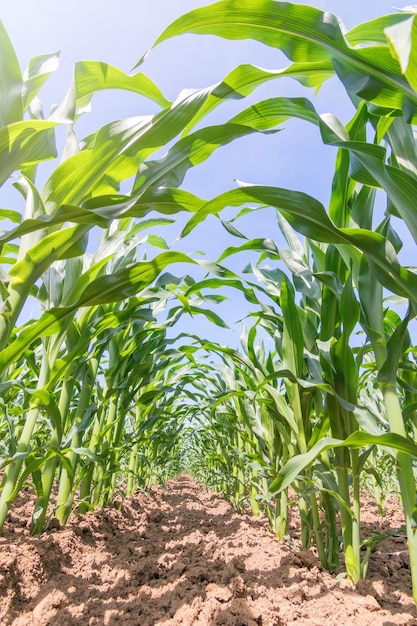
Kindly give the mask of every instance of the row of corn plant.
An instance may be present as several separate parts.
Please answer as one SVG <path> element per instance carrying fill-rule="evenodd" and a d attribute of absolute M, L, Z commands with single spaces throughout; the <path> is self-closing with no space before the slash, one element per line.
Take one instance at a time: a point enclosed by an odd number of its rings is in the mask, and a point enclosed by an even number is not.
<path fill-rule="evenodd" d="M 0 503 L 0 529 L 5 521 L 9 506 L 27 479 L 33 482 L 37 495 L 31 532 L 42 532 L 53 491 L 57 488 L 55 514 L 62 524 L 68 519 L 77 491 L 81 510 L 107 502 L 112 496 L 120 467 L 125 465 L 131 479 L 128 491 L 133 491 L 144 445 L 141 420 L 150 425 L 148 412 L 169 390 L 168 382 L 156 392 L 146 385 L 157 385 L 172 365 L 164 352 L 164 340 L 153 327 L 155 310 L 162 311 L 177 285 L 165 289 L 162 277 L 158 287 L 151 287 L 163 270 L 174 263 L 189 263 L 227 276 L 227 270 L 170 250 L 160 235 L 141 236 L 142 231 L 174 222 L 170 215 L 182 212 L 195 213 L 205 202 L 185 190 L 177 189 L 189 168 L 209 157 L 216 148 L 254 131 L 244 125 L 228 124 L 203 128 L 186 138 L 175 139 L 197 115 L 204 116 L 221 85 L 182 92 L 172 104 L 143 73 L 128 75 L 110 65 L 92 61 L 75 64 L 73 81 L 63 102 L 46 117 L 37 93 L 58 64 L 57 54 L 33 58 L 23 74 L 12 45 L 2 25 L 0 33 L 2 85 L 0 143 L 1 184 L 8 183 L 13 174 L 18 195 L 15 209 L 2 209 L 2 310 L 0 314 L 0 367 L 4 397 L 2 408 L 2 431 L 6 433 Z M 158 112 L 109 123 L 79 141 L 76 123 L 96 91 L 121 88 L 144 100 L 146 109 Z M 198 313 L 201 297 L 185 301 L 179 290 L 180 305 L 173 314 L 173 322 L 184 311 Z M 54 133 L 62 126 L 67 133 L 60 164 L 47 164 L 58 156 Z M 40 316 L 19 326 L 19 321 L 35 297 Z M 164 158 L 149 160 L 154 152 L 173 140 L 173 144 Z M 86 251 L 95 245 L 97 227 L 103 231 L 103 238 L 93 254 Z M 135 443 L 130 460 L 125 459 L 129 436 Z M 120 194 L 120 186 L 133 179 L 130 192 Z M 146 243 L 150 246 L 150 261 L 140 251 Z M 155 257 L 152 246 L 166 249 Z M 209 310 L 205 314 L 220 323 Z M 47 178 L 41 187 L 36 180 Z"/>
<path fill-rule="evenodd" d="M 232 121 L 259 130 L 272 129 L 286 118 L 297 117 L 317 126 L 324 143 L 337 148 L 336 171 L 328 211 L 308 194 L 258 185 L 245 185 L 214 198 L 192 216 L 182 234 L 187 234 L 210 214 L 218 214 L 225 206 L 237 206 L 251 202 L 276 207 L 289 223 L 312 241 L 313 270 L 322 286 L 321 307 L 311 306 L 320 323 L 311 325 L 305 312 L 297 316 L 297 302 L 289 297 L 286 279 L 280 281 L 280 305 L 285 322 L 281 340 L 281 357 L 290 375 L 285 377 L 285 397 L 297 423 L 299 454 L 287 462 L 271 486 L 272 491 L 283 489 L 301 474 L 310 482 L 312 464 L 318 460 L 335 471 L 338 489 L 332 493 L 340 504 L 346 564 L 349 577 L 356 582 L 361 575 L 359 486 L 367 446 L 380 444 L 394 448 L 407 529 L 414 592 L 417 599 L 417 534 L 415 530 L 416 485 L 412 462 L 415 446 L 408 436 L 406 417 L 415 407 L 406 412 L 404 376 L 398 381 L 399 366 L 409 345 L 408 326 L 414 316 L 417 303 L 417 278 L 413 269 L 401 266 L 397 256 L 399 240 L 390 227 L 389 215 L 400 218 L 414 240 L 417 234 L 414 205 L 417 188 L 416 173 L 416 148 L 413 130 L 417 109 L 415 66 L 415 14 L 406 12 L 383 17 L 344 33 L 337 19 L 310 7 L 272 1 L 235 3 L 227 0 L 191 12 L 171 24 L 158 40 L 158 44 L 181 33 L 210 34 L 232 39 L 250 38 L 283 51 L 294 63 L 284 71 L 268 73 L 255 67 L 247 67 L 245 84 L 238 70 L 229 77 L 228 85 L 238 93 L 247 93 L 253 85 L 279 75 L 292 76 L 307 86 L 319 86 L 331 76 L 337 75 L 357 109 L 354 119 L 345 127 L 332 114 L 320 115 L 308 99 L 270 98 L 237 115 Z M 374 420 L 358 406 L 360 376 L 364 350 L 355 355 L 351 337 L 359 323 L 364 328 L 388 422 L 388 434 L 377 434 Z M 307 356 L 319 364 L 321 381 L 324 385 L 323 414 L 329 423 L 315 439 L 312 435 L 311 416 L 303 412 L 304 387 L 316 371 L 312 367 L 306 374 L 304 343 L 309 345 L 315 325 L 317 331 L 313 341 L 318 349 Z M 389 328 L 385 317 L 384 287 L 410 303 L 404 318 Z M 387 196 L 387 218 L 378 225 L 373 216 L 373 189 L 382 188 Z M 414 361 L 407 359 L 407 368 L 414 372 Z"/>
<path fill-rule="evenodd" d="M 187 384 L 207 398 L 201 428 L 214 428 L 215 438 L 203 438 L 219 482 L 233 497 L 239 506 L 247 495 L 254 511 L 263 503 L 279 537 L 286 533 L 289 485 L 296 489 L 302 522 L 302 544 L 309 546 L 313 535 L 323 564 L 334 570 L 338 559 L 336 512 L 340 513 L 347 574 L 356 582 L 367 568 L 360 554 L 360 479 L 370 462 L 373 445 L 390 449 L 395 459 L 406 521 L 414 590 L 417 599 L 417 546 L 414 467 L 415 361 L 408 330 L 417 306 L 416 272 L 398 261 L 399 239 L 389 223 L 391 214 L 400 219 L 416 241 L 415 207 L 417 158 L 413 127 L 416 117 L 414 14 L 389 15 L 344 34 L 337 19 L 310 7 L 272 1 L 224 1 L 189 13 L 170 25 L 156 43 L 186 32 L 214 34 L 232 39 L 252 38 L 283 51 L 293 63 L 284 70 L 265 70 L 249 65 L 236 68 L 221 82 L 205 89 L 185 91 L 171 104 L 143 73 L 127 76 L 115 68 L 92 62 L 77 63 L 72 84 L 63 103 L 46 120 L 36 94 L 58 61 L 55 55 L 34 58 L 23 76 L 7 34 L 0 30 L 1 57 L 5 60 L 0 119 L 0 159 L 3 184 L 17 170 L 23 210 L 4 210 L 2 217 L 18 224 L 2 233 L 3 261 L 11 266 L 2 281 L 1 343 L 0 368 L 5 398 L 21 400 L 21 411 L 3 403 L 2 431 L 7 433 L 8 448 L 0 500 L 0 527 L 21 485 L 30 477 L 38 494 L 31 531 L 42 532 L 54 484 L 58 484 L 55 515 L 65 523 L 78 497 L 80 511 L 110 501 L 125 470 L 129 494 L 141 480 L 149 484 L 159 462 L 169 465 L 170 440 L 181 436 L 173 411 L 183 416 L 187 443 L 194 442 L 188 426 L 198 413 L 195 395 L 187 390 Z M 180 188 L 188 169 L 208 158 L 216 148 L 254 132 L 274 132 L 285 120 L 296 117 L 315 125 L 324 143 L 336 149 L 336 168 L 328 210 L 307 193 L 245 183 L 206 202 Z M 141 229 L 170 222 L 170 218 L 143 219 L 151 210 L 167 216 L 185 211 L 192 214 L 181 232 L 184 237 L 209 215 L 247 204 L 275 207 L 291 250 L 282 252 L 268 240 L 250 240 L 221 256 L 216 265 L 198 262 L 180 252 L 166 251 L 148 260 L 138 257 Z M 196 313 L 205 287 L 237 287 L 252 304 L 261 302 L 253 290 L 269 297 L 256 319 L 275 343 L 273 354 L 255 348 L 256 327 L 244 335 L 240 352 L 205 342 L 198 343 L 224 363 L 220 369 L 198 367 L 193 348 L 170 351 L 152 316 L 175 293 L 180 303 L 167 320 L 169 326 L 184 312 Z M 192 129 L 223 100 L 242 98 L 266 81 L 288 75 L 305 85 L 317 87 L 336 73 L 357 110 L 347 127 L 330 114 L 320 115 L 307 98 L 270 98 L 244 110 L 222 125 Z M 78 116 L 95 91 L 118 87 L 149 98 L 162 109 L 156 113 L 111 123 L 79 141 L 75 129 Z M 247 283 L 219 264 L 232 253 L 258 251 L 282 265 L 271 270 L 256 266 L 252 271 L 262 285 Z M 186 261 L 221 276 L 166 289 L 152 286 L 165 267 Z M 36 183 L 37 166 L 56 156 L 54 133 L 59 125 L 68 128 L 63 159 L 39 190 Z M 45 309 L 38 319 L 16 327 L 29 297 L 34 295 Z M 385 309 L 384 288 L 399 296 L 409 306 L 402 318 Z M 96 226 L 104 230 L 104 242 L 92 260 L 86 252 L 90 234 Z M 388 202 L 384 221 L 373 216 L 377 188 L 384 189 Z M 212 384 L 201 383 L 182 361 L 183 355 Z M 151 154 L 173 140 L 165 157 L 150 161 Z M 120 194 L 120 184 L 133 178 L 130 192 Z M 309 239 L 308 245 L 297 240 L 291 226 Z M 359 348 L 354 335 L 360 327 L 365 338 Z M 147 241 L 165 247 L 160 238 L 151 235 Z M 213 312 L 205 312 L 209 319 L 222 323 Z M 377 396 L 381 415 L 374 414 Z"/>
<path fill-rule="evenodd" d="M 340 278 L 341 265 L 348 270 L 339 257 L 338 273 L 330 270 L 328 263 L 321 268 L 307 265 L 307 251 L 281 217 L 280 224 L 292 249 L 279 251 L 287 267 L 296 268 L 292 282 L 299 287 L 299 298 L 295 299 L 295 289 L 281 270 L 253 268 L 277 307 L 282 307 L 283 315 L 264 305 L 256 325 L 242 335 L 242 352 L 204 342 L 204 349 L 221 357 L 223 365 L 202 371 L 190 381 L 198 391 L 199 422 L 203 426 L 194 457 L 197 468 L 197 475 L 201 475 L 201 457 L 206 458 L 205 482 L 219 489 L 240 508 L 249 502 L 255 515 L 261 507 L 266 512 L 278 537 L 285 538 L 287 531 L 288 503 L 287 486 L 283 487 L 280 495 L 273 498 L 277 482 L 273 480 L 291 457 L 315 446 L 329 443 L 327 437 L 347 438 L 361 428 L 377 437 L 389 429 L 381 392 L 376 375 L 374 358 L 369 340 L 350 348 L 343 344 L 347 333 L 344 326 L 351 315 L 356 320 L 353 289 L 349 279 L 343 288 Z M 291 486 L 296 490 L 302 528 L 301 540 L 306 548 L 314 537 L 322 564 L 333 571 L 339 565 L 339 536 L 337 514 L 341 515 L 346 568 L 350 578 L 357 580 L 366 573 L 369 553 L 361 561 L 360 512 L 360 486 L 364 484 L 364 474 L 378 475 L 373 457 L 377 451 L 361 437 L 361 453 L 356 449 L 341 457 L 341 447 L 322 451 L 310 469 L 301 465 L 292 474 Z M 261 326 L 268 331 L 277 348 L 266 355 L 264 347 L 255 345 L 256 328 Z M 340 343 L 351 359 L 350 386 L 347 393 L 339 355 Z M 402 323 L 398 315 L 387 309 L 384 324 L 394 334 Z M 299 349 L 300 363 L 296 377 L 289 359 Z M 323 333 L 329 331 L 328 317 L 332 319 L 331 341 L 323 338 Z M 407 372 L 415 371 L 413 364 L 407 359 Z M 330 249 L 330 260 L 334 264 L 334 250 Z M 319 255 L 317 248 L 314 253 L 324 261 L 327 255 Z M 298 394 L 298 402 L 293 402 L 295 387 Z"/>

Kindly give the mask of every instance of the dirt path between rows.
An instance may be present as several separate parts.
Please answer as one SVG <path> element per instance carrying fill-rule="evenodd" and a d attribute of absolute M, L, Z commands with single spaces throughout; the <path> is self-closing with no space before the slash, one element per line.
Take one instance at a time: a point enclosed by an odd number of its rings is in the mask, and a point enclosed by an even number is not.
<path fill-rule="evenodd" d="M 183 476 L 169 483 L 166 489 L 154 488 L 147 494 L 138 494 L 119 505 L 74 518 L 64 529 L 48 531 L 38 538 L 30 537 L 28 530 L 28 503 L 20 501 L 10 514 L 0 545 L 0 624 L 18 626 L 29 625 L 66 625 L 203 626 L 368 626 L 417 625 L 417 615 L 411 595 L 410 571 L 404 538 L 398 535 L 381 543 L 373 556 L 368 578 L 355 588 L 322 570 L 318 561 L 311 551 L 295 551 L 285 543 L 276 541 L 268 530 L 265 522 L 237 514 L 221 496 L 207 490 L 189 477 Z M 393 507 L 381 523 L 376 514 L 375 505 L 368 501 L 364 505 L 364 522 L 384 530 L 400 526 L 402 522 L 398 507 Z M 289 530 L 297 543 L 296 519 Z"/>

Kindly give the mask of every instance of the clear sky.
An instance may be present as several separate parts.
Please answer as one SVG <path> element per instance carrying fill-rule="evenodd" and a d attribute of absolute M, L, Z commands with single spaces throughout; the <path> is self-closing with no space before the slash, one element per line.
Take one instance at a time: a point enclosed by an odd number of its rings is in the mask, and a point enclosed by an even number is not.
<path fill-rule="evenodd" d="M 54 0 L 19 0 L 1 4 L 0 16 L 11 38 L 23 67 L 30 58 L 39 54 L 61 50 L 61 66 L 40 94 L 47 108 L 62 99 L 70 82 L 72 67 L 76 60 L 99 59 L 128 71 L 172 20 L 191 9 L 208 4 L 207 0 L 73 0 L 70 4 Z M 335 150 L 321 145 L 317 129 L 305 123 L 290 122 L 284 125 L 284 132 L 268 136 L 252 136 L 221 149 L 207 162 L 189 172 L 183 186 L 201 197 L 210 198 L 234 186 L 234 179 L 306 191 L 326 204 L 329 196 Z M 239 63 L 250 63 L 272 69 L 284 68 L 289 62 L 279 51 L 248 41 L 232 42 L 210 37 L 183 36 L 166 42 L 154 49 L 141 68 L 160 88 L 168 99 L 174 99 L 182 88 L 203 87 L 219 81 Z M 248 101 L 233 102 L 221 107 L 207 120 L 207 124 L 224 121 L 252 102 L 275 95 L 294 96 L 303 95 L 312 99 L 319 112 L 333 112 L 345 123 L 354 111 L 335 78 L 324 85 L 317 96 L 294 81 L 279 79 L 259 88 Z M 92 113 L 79 124 L 79 137 L 111 120 L 153 112 L 152 106 L 143 99 L 130 95 L 105 92 L 94 97 Z M 348 30 L 357 24 L 394 11 L 391 0 L 318 0 L 304 3 L 337 14 Z M 175 245 L 188 252 L 202 248 L 213 261 L 225 247 L 241 243 L 224 232 L 215 218 L 210 218 L 189 237 Z M 255 214 L 238 225 L 248 237 L 269 237 L 278 240 L 279 236 L 273 211 Z M 246 304 L 237 298 L 221 309 L 224 319 L 231 324 L 244 316 Z M 202 330 L 212 337 L 231 344 L 236 342 L 223 332 Z M 12 197 L 0 195 L 1 206 L 19 201 L 17 195 Z M 236 258 L 228 264 L 235 269 L 242 268 L 248 261 Z M 179 230 L 178 226 L 168 232 L 167 239 L 171 242 Z M 189 323 L 188 330 L 199 333 L 200 326 Z M 239 325 L 233 325 L 239 335 Z"/>

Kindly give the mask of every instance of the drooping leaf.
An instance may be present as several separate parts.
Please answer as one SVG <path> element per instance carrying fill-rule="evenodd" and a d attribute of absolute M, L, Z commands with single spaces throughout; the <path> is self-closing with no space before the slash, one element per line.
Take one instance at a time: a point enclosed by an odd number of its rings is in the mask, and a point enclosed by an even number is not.
<path fill-rule="evenodd" d="M 377 105 L 393 109 L 402 109 L 408 121 L 416 118 L 417 108 L 417 95 L 404 78 L 397 62 L 391 55 L 387 46 L 376 45 L 363 48 L 353 48 L 343 35 L 337 18 L 333 15 L 308 6 L 270 0 L 223 0 L 209 6 L 196 9 L 182 16 L 169 25 L 157 40 L 156 45 L 172 37 L 185 33 L 217 35 L 228 39 L 253 39 L 269 46 L 280 49 L 293 61 L 298 63 L 315 62 L 331 62 L 345 87 L 353 96 L 363 98 Z"/>
<path fill-rule="evenodd" d="M 269 487 L 271 493 L 278 493 L 290 485 L 298 475 L 324 451 L 329 449 L 347 446 L 345 447 L 359 448 L 372 445 L 384 446 L 407 454 L 413 456 L 417 456 L 417 445 L 413 442 L 399 435 L 393 433 L 389 433 L 377 436 L 362 432 L 357 432 L 350 435 L 346 440 L 339 440 L 328 437 L 324 437 L 317 442 L 309 451 L 293 458 L 288 461 L 278 476 Z"/>

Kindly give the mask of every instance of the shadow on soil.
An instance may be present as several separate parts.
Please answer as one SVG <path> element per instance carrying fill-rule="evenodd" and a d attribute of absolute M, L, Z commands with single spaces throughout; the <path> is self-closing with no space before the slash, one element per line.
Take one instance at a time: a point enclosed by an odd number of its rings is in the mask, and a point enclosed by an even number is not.
<path fill-rule="evenodd" d="M 63 626 L 79 624 L 98 625 L 175 626 L 193 624 L 207 626 L 280 626 L 288 623 L 282 615 L 283 603 L 294 605 L 293 618 L 303 620 L 306 605 L 333 591 L 317 580 L 321 575 L 319 563 L 310 552 L 294 553 L 286 546 L 270 538 L 271 552 L 263 554 L 254 538 L 268 534 L 264 522 L 239 515 L 219 495 L 208 492 L 189 477 L 180 477 L 165 490 L 154 488 L 147 495 L 139 494 L 118 507 L 114 506 L 73 520 L 66 528 L 36 538 L 14 532 L 0 542 L 0 573 L 4 574 L 0 594 L 7 594 L 8 603 L 0 604 L 0 622 L 5 625 L 22 626 L 28 624 Z M 404 613 L 416 616 L 413 605 L 395 603 L 392 589 L 380 577 L 374 589 L 372 580 L 366 581 L 362 595 L 352 591 L 358 598 L 372 596 L 388 613 L 386 621 L 372 622 L 387 626 L 416 622 L 388 621 Z M 4 566 L 1 555 L 10 547 L 8 564 Z"/>

